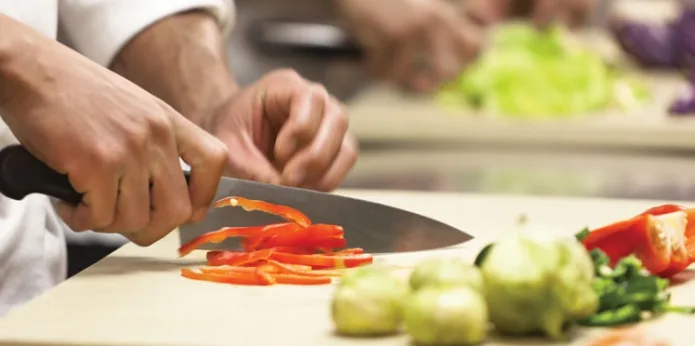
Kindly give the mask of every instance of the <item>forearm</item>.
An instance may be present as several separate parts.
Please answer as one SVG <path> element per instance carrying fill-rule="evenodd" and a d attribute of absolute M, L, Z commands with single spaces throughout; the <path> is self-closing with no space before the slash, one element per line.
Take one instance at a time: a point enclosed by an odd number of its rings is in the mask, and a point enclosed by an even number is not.
<path fill-rule="evenodd" d="M 194 122 L 198 122 L 201 116 L 214 107 L 218 106 L 228 96 L 236 91 L 238 87 L 228 66 L 225 51 L 223 36 L 214 18 L 204 12 L 192 11 L 171 16 L 152 24 L 127 43 L 116 56 L 111 65 L 112 70 L 131 80 L 169 104 Z"/>
<path fill-rule="evenodd" d="M 5 117 L 21 111 L 22 106 L 29 106 L 33 103 L 40 101 L 35 97 L 40 97 L 40 86 L 51 81 L 54 77 L 45 65 L 47 61 L 45 51 L 51 45 L 56 43 L 42 36 L 31 28 L 7 16 L 0 14 L 0 54 L 0 113 Z M 32 98 L 34 102 L 29 102 L 27 98 Z"/>

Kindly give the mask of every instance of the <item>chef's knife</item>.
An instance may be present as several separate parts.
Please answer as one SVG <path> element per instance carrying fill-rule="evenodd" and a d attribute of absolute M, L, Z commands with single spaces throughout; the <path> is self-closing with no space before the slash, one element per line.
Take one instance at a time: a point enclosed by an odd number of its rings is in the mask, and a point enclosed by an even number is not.
<path fill-rule="evenodd" d="M 470 235 L 443 223 L 414 213 L 380 204 L 333 194 L 261 183 L 225 177 L 219 182 L 216 199 L 234 195 L 293 207 L 305 213 L 315 223 L 329 223 L 343 226 L 348 247 L 360 247 L 371 253 L 387 253 L 429 250 L 456 245 L 472 239 Z M 0 192 L 9 198 L 20 200 L 32 193 L 45 194 L 75 204 L 80 203 L 82 195 L 73 188 L 66 176 L 53 170 L 35 157 L 22 146 L 14 145 L 4 148 L 0 153 Z M 248 212 L 240 208 L 218 208 L 210 211 L 204 220 L 198 223 L 182 225 L 180 229 L 181 242 L 185 242 L 201 234 L 227 226 L 246 226 L 282 222 L 280 218 L 260 212 Z M 234 249 L 238 244 L 232 240 L 207 247 L 207 249 Z"/>

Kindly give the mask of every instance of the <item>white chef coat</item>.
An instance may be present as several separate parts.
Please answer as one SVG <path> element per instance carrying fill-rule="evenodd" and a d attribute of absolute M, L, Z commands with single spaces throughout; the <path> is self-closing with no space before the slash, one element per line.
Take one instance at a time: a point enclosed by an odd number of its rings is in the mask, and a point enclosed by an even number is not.
<path fill-rule="evenodd" d="M 0 0 L 0 12 L 17 20 L 52 38 L 56 38 L 59 27 L 65 43 L 101 65 L 108 66 L 121 47 L 139 32 L 156 21 L 173 14 L 192 9 L 206 9 L 215 16 L 225 31 L 232 27 L 234 15 L 234 0 Z M 67 259 L 64 235 L 67 227 L 55 212 L 48 197 L 40 195 L 32 195 L 18 202 L 0 195 L 0 316 L 61 282 L 66 276 Z M 0 120 L 0 148 L 17 142 L 6 124 Z"/>

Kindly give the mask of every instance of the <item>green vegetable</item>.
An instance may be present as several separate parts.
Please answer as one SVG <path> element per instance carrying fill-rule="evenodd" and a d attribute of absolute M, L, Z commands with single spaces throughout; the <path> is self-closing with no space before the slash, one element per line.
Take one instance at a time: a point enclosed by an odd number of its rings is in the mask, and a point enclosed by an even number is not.
<path fill-rule="evenodd" d="M 622 108 L 637 107 L 648 95 L 646 88 L 633 78 L 625 78 L 597 54 L 573 42 L 570 34 L 558 27 L 540 31 L 528 24 L 515 24 L 499 28 L 486 52 L 455 81 L 444 88 L 438 96 L 442 103 L 457 106 L 462 104 L 498 114 L 523 118 L 542 117 L 565 117 L 603 109 L 614 105 Z"/>
<path fill-rule="evenodd" d="M 484 291 L 483 277 L 478 268 L 469 264 L 458 258 L 430 258 L 419 263 L 414 269 L 410 277 L 409 283 L 412 290 L 418 290 L 424 287 L 433 286 L 441 287 L 454 286 L 467 286 L 482 294 Z"/>
<path fill-rule="evenodd" d="M 655 317 L 667 312 L 695 314 L 695 307 L 677 307 L 669 305 L 670 297 L 666 290 L 669 284 L 668 280 L 654 276 L 645 270 L 640 260 L 633 255 L 623 258 L 611 269 L 609 257 L 599 249 L 593 249 L 591 254 L 596 276 L 592 285 L 594 290 L 599 297 L 600 305 L 597 313 L 579 322 L 580 324 L 588 326 L 616 326 L 638 322 Z"/>
<path fill-rule="evenodd" d="M 407 283 L 401 278 L 395 275 L 393 271 L 387 268 L 372 265 L 360 268 L 346 274 L 341 280 L 334 294 L 331 307 L 332 318 L 338 333 L 346 335 L 360 336 L 389 334 L 397 332 L 402 321 L 402 310 L 401 303 L 408 293 Z"/>
<path fill-rule="evenodd" d="M 474 262 L 475 266 L 479 267 L 483 264 L 487 257 L 494 244 L 495 243 L 491 243 L 483 247 L 483 248 L 476 257 L 475 261 Z"/>
<path fill-rule="evenodd" d="M 530 334 L 539 331 L 554 339 L 564 339 L 564 327 L 569 323 L 587 318 L 595 313 L 599 303 L 597 294 L 593 290 L 594 269 L 589 255 L 582 245 L 572 239 L 555 238 L 541 239 L 520 232 L 497 242 L 491 249 L 481 267 L 486 289 L 486 299 L 491 321 L 500 333 L 512 335 Z"/>
<path fill-rule="evenodd" d="M 406 330 L 415 343 L 425 345 L 465 345 L 481 343 L 486 337 L 488 326 L 488 319 L 487 310 L 484 299 L 479 293 L 469 287 L 462 286 L 445 288 L 432 286 L 428 286 L 410 294 L 404 305 L 404 318 Z"/>

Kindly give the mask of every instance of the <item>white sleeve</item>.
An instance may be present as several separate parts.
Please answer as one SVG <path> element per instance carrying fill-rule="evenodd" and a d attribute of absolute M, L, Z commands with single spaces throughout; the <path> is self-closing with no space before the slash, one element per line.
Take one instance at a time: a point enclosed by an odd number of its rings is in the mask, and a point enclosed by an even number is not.
<path fill-rule="evenodd" d="M 234 0 L 60 0 L 59 13 L 62 35 L 74 49 L 103 66 L 108 66 L 114 57 L 127 42 L 148 26 L 166 17 L 180 12 L 197 9 L 206 10 L 215 17 L 226 35 L 234 25 L 235 13 Z"/>

